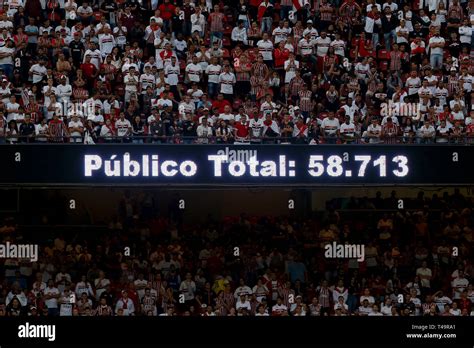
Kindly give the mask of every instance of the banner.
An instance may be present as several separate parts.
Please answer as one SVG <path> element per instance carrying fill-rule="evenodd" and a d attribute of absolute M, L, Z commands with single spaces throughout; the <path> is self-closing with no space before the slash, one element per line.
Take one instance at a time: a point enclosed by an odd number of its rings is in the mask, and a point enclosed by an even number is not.
<path fill-rule="evenodd" d="M 2 162 L 0 173 L 0 184 L 37 185 L 62 185 L 66 186 L 87 185 L 144 185 L 243 186 L 280 186 L 375 185 L 453 185 L 474 183 L 474 176 L 471 171 L 471 165 L 474 161 L 474 152 L 470 146 L 432 146 L 414 145 L 410 146 L 382 145 L 326 145 L 322 146 L 296 145 L 126 145 L 117 144 L 97 145 L 48 145 L 26 144 L 0 146 Z"/>

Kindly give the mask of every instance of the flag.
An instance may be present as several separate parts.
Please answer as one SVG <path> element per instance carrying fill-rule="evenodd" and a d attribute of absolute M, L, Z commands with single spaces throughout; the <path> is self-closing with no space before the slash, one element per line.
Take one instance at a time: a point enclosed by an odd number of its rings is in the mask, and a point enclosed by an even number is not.
<path fill-rule="evenodd" d="M 29 106 L 29 90 L 25 88 L 23 90 L 22 88 L 21 96 L 24 108 Z"/>

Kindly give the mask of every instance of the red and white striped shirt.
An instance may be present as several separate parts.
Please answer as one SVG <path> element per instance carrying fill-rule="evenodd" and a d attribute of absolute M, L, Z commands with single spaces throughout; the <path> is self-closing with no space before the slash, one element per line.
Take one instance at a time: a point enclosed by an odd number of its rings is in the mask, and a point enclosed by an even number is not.
<path fill-rule="evenodd" d="M 313 108 L 312 93 L 311 91 L 307 90 L 305 91 L 300 91 L 298 92 L 299 100 L 299 106 L 301 111 L 306 112 L 311 112 Z"/>
<path fill-rule="evenodd" d="M 209 15 L 209 19 L 208 20 L 210 24 L 210 31 L 213 32 L 222 32 L 224 29 L 224 25 L 225 17 L 223 13 L 220 13 L 214 12 Z"/>
<path fill-rule="evenodd" d="M 325 4 L 321 4 L 320 7 L 320 17 L 321 21 L 332 21 L 332 17 L 334 10 L 331 4 L 327 3 Z"/>

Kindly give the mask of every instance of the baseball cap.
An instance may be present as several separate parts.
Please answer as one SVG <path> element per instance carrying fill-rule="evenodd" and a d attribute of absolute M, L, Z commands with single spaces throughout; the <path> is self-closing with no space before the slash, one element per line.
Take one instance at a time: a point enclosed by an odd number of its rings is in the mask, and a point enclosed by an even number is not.
<path fill-rule="evenodd" d="M 307 20 L 307 22 L 305 23 L 309 24 L 313 24 L 313 21 L 311 20 Z"/>

